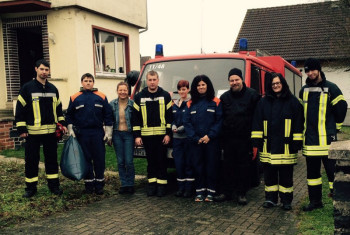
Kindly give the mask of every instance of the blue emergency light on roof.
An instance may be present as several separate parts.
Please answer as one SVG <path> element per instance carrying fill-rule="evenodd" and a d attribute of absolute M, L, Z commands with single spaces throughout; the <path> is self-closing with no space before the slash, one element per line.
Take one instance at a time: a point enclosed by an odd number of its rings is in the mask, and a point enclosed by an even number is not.
<path fill-rule="evenodd" d="M 296 67 L 296 61 L 294 60 L 290 62 L 292 63 L 291 64 L 295 67 Z"/>
<path fill-rule="evenodd" d="M 158 57 L 162 57 L 163 55 L 163 45 L 161 44 L 156 44 L 156 48 L 155 57 L 157 58 Z"/>
<path fill-rule="evenodd" d="M 248 40 L 246 38 L 243 38 L 239 39 L 239 50 L 242 51 L 247 51 L 248 49 Z"/>

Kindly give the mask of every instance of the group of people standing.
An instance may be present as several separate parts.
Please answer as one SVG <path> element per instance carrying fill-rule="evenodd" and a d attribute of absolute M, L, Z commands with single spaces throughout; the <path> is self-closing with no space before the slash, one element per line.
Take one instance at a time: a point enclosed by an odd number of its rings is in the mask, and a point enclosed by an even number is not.
<path fill-rule="evenodd" d="M 197 75 L 190 84 L 185 80 L 180 80 L 177 85 L 179 100 L 172 101 L 170 94 L 159 86 L 159 74 L 155 71 L 149 71 L 146 76 L 146 87 L 135 96 L 133 102 L 128 95 L 129 85 L 123 81 L 117 85 L 118 98 L 108 103 L 106 96 L 93 87 L 95 78 L 90 74 L 84 74 L 81 79 L 82 89 L 71 97 L 65 120 L 62 113 L 62 108 L 57 89 L 47 81 L 50 66 L 45 60 L 38 61 L 36 66 L 37 78 L 22 87 L 16 107 L 16 122 L 20 136 L 27 139 L 26 148 L 26 191 L 23 196 L 28 198 L 35 195 L 38 178 L 39 146 L 43 143 L 49 190 L 59 196 L 63 191 L 59 188 L 56 144 L 54 136 L 55 124 L 59 121 L 64 127 L 64 131 L 77 138 L 89 163 L 89 173 L 85 179 L 85 193 L 103 194 L 105 162 L 105 143 L 113 145 L 116 153 L 121 184 L 119 194 L 133 194 L 135 173 L 133 162 L 133 146 L 144 146 L 147 157 L 147 195 L 162 197 L 166 194 L 167 176 L 167 147 L 172 139 L 173 153 L 177 175 L 178 189 L 175 195 L 179 197 L 195 197 L 195 202 L 208 201 L 220 202 L 233 199 L 234 191 L 241 206 L 247 204 L 246 194 L 250 187 L 250 163 L 258 157 L 263 167 L 265 187 L 265 200 L 263 207 L 268 208 L 276 206 L 280 197 L 283 209 L 290 210 L 293 197 L 293 168 L 297 161 L 297 155 L 300 148 L 306 158 L 307 166 L 307 178 L 310 203 L 302 209 L 309 211 L 323 207 L 321 195 L 322 184 L 320 169 L 322 160 L 326 170 L 332 196 L 335 162 L 327 158 L 330 143 L 335 140 L 346 114 L 347 104 L 339 88 L 333 83 L 327 81 L 318 60 L 309 57 L 304 66 L 307 76 L 306 85 L 302 87 L 298 98 L 291 93 L 284 77 L 278 73 L 267 73 L 266 78 L 266 92 L 263 98 L 254 90 L 245 85 L 241 69 L 234 68 L 229 71 L 228 76 L 229 89 L 219 98 L 215 97 L 214 87 L 209 77 L 205 75 Z M 224 155 L 220 165 L 222 150 Z"/>

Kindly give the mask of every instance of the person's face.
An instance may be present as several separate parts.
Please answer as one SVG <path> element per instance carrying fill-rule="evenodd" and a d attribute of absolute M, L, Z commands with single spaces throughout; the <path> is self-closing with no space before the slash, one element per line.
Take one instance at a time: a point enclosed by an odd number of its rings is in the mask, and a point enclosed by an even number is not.
<path fill-rule="evenodd" d="M 310 80 L 315 81 L 317 80 L 320 74 L 319 70 L 308 70 L 306 73 L 306 74 Z"/>
<path fill-rule="evenodd" d="M 159 79 L 157 75 L 147 75 L 147 79 L 146 81 L 148 89 L 148 90 L 152 92 L 152 91 L 156 91 L 158 87 L 159 81 Z"/>
<path fill-rule="evenodd" d="M 127 99 L 128 97 L 128 89 L 126 85 L 120 85 L 117 90 L 118 98 L 123 99 Z"/>
<path fill-rule="evenodd" d="M 89 77 L 85 77 L 81 82 L 81 84 L 84 90 L 91 90 L 93 88 L 94 84 L 94 83 L 93 79 Z"/>
<path fill-rule="evenodd" d="M 204 81 L 200 81 L 197 85 L 197 90 L 200 95 L 202 95 L 206 94 L 207 90 L 207 85 Z"/>
<path fill-rule="evenodd" d="M 229 78 L 229 83 L 231 88 L 233 92 L 238 92 L 242 90 L 243 86 L 243 82 L 241 78 L 239 76 L 235 75 L 231 75 Z"/>
<path fill-rule="evenodd" d="M 183 100 L 186 99 L 189 91 L 189 88 L 185 87 L 180 87 L 182 88 L 178 89 L 178 93 Z"/>
<path fill-rule="evenodd" d="M 273 77 L 272 84 L 272 90 L 276 93 L 281 93 L 282 89 L 282 84 L 279 77 L 275 77 L 274 79 Z"/>
<path fill-rule="evenodd" d="M 42 63 L 39 67 L 35 67 L 35 70 L 37 74 L 37 78 L 46 79 L 48 76 L 50 72 L 50 68 L 45 66 Z"/>

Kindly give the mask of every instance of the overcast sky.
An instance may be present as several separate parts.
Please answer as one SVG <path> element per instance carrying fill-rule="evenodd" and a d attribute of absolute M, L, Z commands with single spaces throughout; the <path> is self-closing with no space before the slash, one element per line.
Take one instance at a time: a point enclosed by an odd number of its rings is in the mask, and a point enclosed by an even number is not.
<path fill-rule="evenodd" d="M 204 53 L 223 52 L 231 51 L 246 13 L 247 9 L 260 8 L 308 3 L 319 2 L 324 0 L 147 0 L 148 8 L 148 30 L 140 35 L 140 52 L 142 56 L 150 56 L 154 58 L 156 44 L 163 44 L 165 56 L 188 54 L 197 54 L 201 52 L 201 48 Z"/>

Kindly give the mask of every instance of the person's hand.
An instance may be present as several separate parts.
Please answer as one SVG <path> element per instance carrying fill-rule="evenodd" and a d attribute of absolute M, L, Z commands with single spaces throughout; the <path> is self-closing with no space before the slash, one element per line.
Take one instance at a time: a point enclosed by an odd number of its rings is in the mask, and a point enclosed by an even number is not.
<path fill-rule="evenodd" d="M 111 147 L 112 145 L 112 140 L 108 140 L 107 143 L 107 145 Z"/>
<path fill-rule="evenodd" d="M 176 125 L 172 125 L 172 130 L 175 134 L 177 131 L 177 129 Z"/>
<path fill-rule="evenodd" d="M 162 142 L 165 146 L 166 145 L 170 142 L 170 136 L 169 135 L 165 135 Z"/>
<path fill-rule="evenodd" d="M 21 139 L 22 138 L 24 138 L 28 137 L 28 133 L 24 133 L 20 134 Z"/>
<path fill-rule="evenodd" d="M 112 136 L 113 128 L 112 126 L 105 126 L 105 135 L 103 139 L 103 140 L 107 143 L 112 140 Z"/>
<path fill-rule="evenodd" d="M 135 145 L 138 146 L 142 146 L 143 144 L 142 138 L 141 137 L 137 137 L 136 139 L 135 137 Z"/>
<path fill-rule="evenodd" d="M 204 136 L 200 139 L 198 143 L 201 144 L 202 143 L 207 144 L 210 140 L 210 138 L 206 135 Z"/>
<path fill-rule="evenodd" d="M 76 137 L 75 133 L 73 129 L 73 125 L 71 124 L 70 123 L 67 127 L 69 137 L 70 136 Z"/>
<path fill-rule="evenodd" d="M 254 161 L 255 160 L 257 156 L 258 150 L 256 147 L 253 147 L 253 153 L 252 160 Z"/>
<path fill-rule="evenodd" d="M 63 126 L 63 133 L 64 135 L 68 134 L 68 130 L 67 127 Z"/>

